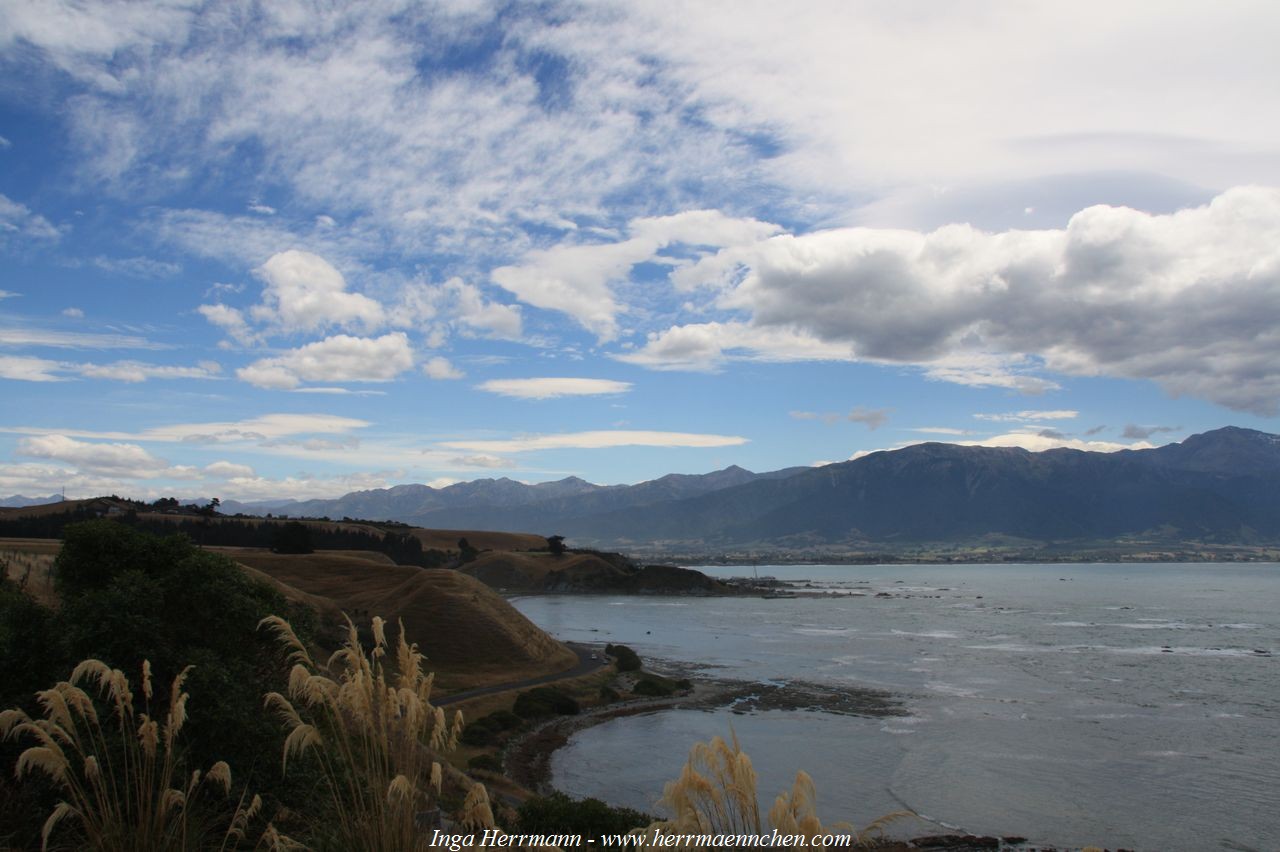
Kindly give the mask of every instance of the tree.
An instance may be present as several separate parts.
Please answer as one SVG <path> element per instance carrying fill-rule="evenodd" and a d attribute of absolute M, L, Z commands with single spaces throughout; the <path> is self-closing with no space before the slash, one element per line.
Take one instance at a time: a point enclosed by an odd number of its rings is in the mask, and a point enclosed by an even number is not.
<path fill-rule="evenodd" d="M 313 552 L 313 548 L 309 526 L 297 521 L 290 521 L 283 524 L 275 525 L 272 548 L 274 552 L 284 554 L 307 554 Z"/>
<path fill-rule="evenodd" d="M 458 547 L 460 552 L 460 556 L 459 560 L 462 565 L 473 561 L 477 558 L 479 551 L 471 545 L 466 537 L 461 537 L 458 542 Z"/>
<path fill-rule="evenodd" d="M 564 554 L 566 550 L 564 543 L 564 536 L 558 535 L 547 536 L 548 550 L 555 556 L 560 556 Z"/>

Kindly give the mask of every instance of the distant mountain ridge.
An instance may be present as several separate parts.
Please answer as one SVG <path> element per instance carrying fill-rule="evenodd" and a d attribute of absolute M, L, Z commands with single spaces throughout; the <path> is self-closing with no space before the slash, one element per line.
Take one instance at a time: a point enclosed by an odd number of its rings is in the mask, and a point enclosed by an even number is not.
<path fill-rule="evenodd" d="M 531 531 L 566 535 L 575 544 L 608 547 L 667 545 L 674 549 L 736 546 L 837 547 L 962 541 L 995 535 L 1042 541 L 1096 540 L 1130 536 L 1245 544 L 1280 541 L 1280 436 L 1227 426 L 1159 448 L 1105 453 L 1058 449 L 1035 453 L 1026 450 L 925 443 L 817 468 L 792 468 L 759 475 L 735 466 L 701 476 L 672 475 L 631 486 L 596 486 L 576 478 L 530 486 L 506 478 L 479 480 L 437 489 L 417 484 L 355 493 L 333 500 L 289 504 L 287 514 L 396 520 L 424 527 Z"/>

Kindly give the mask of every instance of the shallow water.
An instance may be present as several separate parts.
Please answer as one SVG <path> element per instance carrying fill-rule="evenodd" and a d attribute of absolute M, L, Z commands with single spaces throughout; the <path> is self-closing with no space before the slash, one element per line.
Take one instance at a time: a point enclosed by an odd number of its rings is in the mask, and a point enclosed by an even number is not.
<path fill-rule="evenodd" d="M 517 608 L 560 639 L 630 644 L 648 661 L 687 662 L 708 676 L 754 681 L 805 681 L 886 688 L 904 700 L 908 716 L 871 719 L 810 712 L 677 711 L 618 719 L 576 734 L 552 759 L 553 784 L 567 792 L 651 810 L 664 782 L 676 776 L 692 742 L 735 729 L 761 775 L 761 795 L 771 800 L 801 767 L 816 778 L 821 816 L 861 823 L 903 805 L 948 826 L 985 834 L 1016 834 L 1049 843 L 1169 850 L 1280 849 L 1280 565 L 759 566 L 759 574 L 840 594 L 836 597 L 780 599 L 550 596 L 516 599 Z M 749 574 L 752 568 L 702 569 L 720 576 Z"/>

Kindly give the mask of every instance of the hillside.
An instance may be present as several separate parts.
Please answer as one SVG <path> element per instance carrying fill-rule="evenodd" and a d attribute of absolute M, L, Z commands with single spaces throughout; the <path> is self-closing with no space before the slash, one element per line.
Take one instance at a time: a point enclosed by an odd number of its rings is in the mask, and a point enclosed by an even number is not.
<path fill-rule="evenodd" d="M 529 677 L 561 671 L 572 666 L 576 660 L 574 653 L 539 629 L 484 583 L 456 571 L 392 565 L 351 555 L 323 553 L 291 555 L 241 551 L 229 555 L 283 585 L 286 595 L 295 590 L 312 597 L 331 610 L 381 616 L 393 625 L 402 619 L 410 636 L 415 638 L 435 669 L 443 672 L 483 674 L 516 670 Z"/>

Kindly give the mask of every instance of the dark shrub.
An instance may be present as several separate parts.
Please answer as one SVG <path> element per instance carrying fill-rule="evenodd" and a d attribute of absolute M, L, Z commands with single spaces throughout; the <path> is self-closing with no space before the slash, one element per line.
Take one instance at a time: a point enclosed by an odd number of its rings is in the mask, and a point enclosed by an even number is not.
<path fill-rule="evenodd" d="M 638 695 L 658 697 L 664 697 L 674 694 L 677 690 L 677 686 L 672 680 L 652 675 L 645 675 L 636 682 L 633 688 L 633 692 Z"/>
<path fill-rule="evenodd" d="M 642 666 L 642 662 L 636 652 L 627 646 L 610 644 L 606 646 L 606 654 L 616 660 L 619 672 L 638 671 Z"/>
<path fill-rule="evenodd" d="M 650 816 L 628 808 L 612 807 L 597 799 L 574 800 L 562 793 L 557 792 L 545 797 L 532 797 L 520 806 L 517 816 L 519 833 L 547 834 L 556 833 L 578 834 L 585 840 L 594 840 L 598 846 L 606 834 L 625 834 L 634 828 L 646 827 L 655 820 Z"/>
<path fill-rule="evenodd" d="M 471 758 L 468 762 L 468 768 L 475 770 L 483 770 L 497 773 L 501 773 L 503 769 L 501 761 L 493 755 L 485 754 L 481 754 Z"/>
<path fill-rule="evenodd" d="M 539 687 L 520 694 L 514 703 L 513 710 L 516 715 L 527 719 L 550 715 L 576 715 L 580 709 L 577 701 L 562 691 L 552 687 Z"/>

